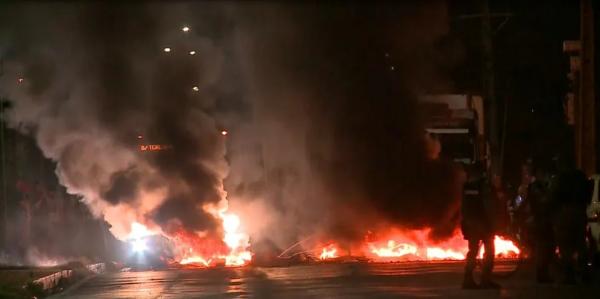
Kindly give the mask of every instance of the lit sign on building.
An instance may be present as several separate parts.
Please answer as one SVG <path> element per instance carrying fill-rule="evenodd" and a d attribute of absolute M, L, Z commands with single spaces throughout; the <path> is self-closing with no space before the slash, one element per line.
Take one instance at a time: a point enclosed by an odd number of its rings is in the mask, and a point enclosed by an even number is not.
<path fill-rule="evenodd" d="M 170 145 L 152 144 L 143 144 L 139 146 L 140 151 L 157 151 L 168 150 L 172 148 Z"/>

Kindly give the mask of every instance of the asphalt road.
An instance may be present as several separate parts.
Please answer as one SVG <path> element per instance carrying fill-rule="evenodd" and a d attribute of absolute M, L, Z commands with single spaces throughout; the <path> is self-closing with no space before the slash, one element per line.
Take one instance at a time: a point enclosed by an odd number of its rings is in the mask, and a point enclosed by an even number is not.
<path fill-rule="evenodd" d="M 112 273 L 94 277 L 77 287 L 62 294 L 57 298 L 240 298 L 404 298 L 427 297 L 460 298 L 600 298 L 600 285 L 596 284 L 591 286 L 538 285 L 533 282 L 533 276 L 526 267 L 509 276 L 516 265 L 510 261 L 498 264 L 495 271 L 499 276 L 497 280 L 504 287 L 500 290 L 461 290 L 459 286 L 462 278 L 462 262 L 413 262 L 411 263 L 381 264 L 331 264 L 309 265 L 275 268 L 263 268 L 253 267 L 187 270 L 179 269 L 157 271 Z"/>

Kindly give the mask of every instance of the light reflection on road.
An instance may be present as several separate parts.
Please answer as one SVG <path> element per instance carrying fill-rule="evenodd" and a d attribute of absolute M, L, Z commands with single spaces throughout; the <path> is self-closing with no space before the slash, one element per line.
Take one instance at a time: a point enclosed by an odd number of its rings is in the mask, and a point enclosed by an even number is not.
<path fill-rule="evenodd" d="M 382 264 L 330 264 L 272 268 L 259 268 L 255 267 L 185 270 L 173 270 L 121 273 L 108 274 L 94 278 L 78 288 L 65 293 L 59 298 L 251 298 L 368 298 L 431 297 L 453 298 L 470 297 L 505 297 L 522 296 L 529 292 L 539 295 L 545 290 L 527 285 L 531 280 L 520 277 L 511 278 L 501 281 L 507 288 L 501 292 L 485 290 L 467 292 L 459 288 L 462 277 L 462 262 L 420 262 L 416 263 Z M 497 266 L 497 272 L 506 272 L 514 268 L 514 264 L 505 263 Z M 562 293 L 551 287 L 545 291 L 554 297 Z"/>

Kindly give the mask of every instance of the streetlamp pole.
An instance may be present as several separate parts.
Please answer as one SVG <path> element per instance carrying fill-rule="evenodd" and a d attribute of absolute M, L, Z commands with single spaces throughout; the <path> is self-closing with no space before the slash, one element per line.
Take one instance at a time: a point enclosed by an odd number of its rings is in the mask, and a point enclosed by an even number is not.
<path fill-rule="evenodd" d="M 1 239 L 2 245 L 0 248 L 2 250 L 7 243 L 7 215 L 8 205 L 6 187 L 6 160 L 5 131 L 5 116 L 4 112 L 5 104 L 5 99 L 2 97 L 0 97 L 0 165 L 0 174 L 2 178 L 1 184 L 2 208 L 2 237 Z M 4 61 L 2 57 L 0 57 L 0 79 L 3 75 L 4 71 Z"/>

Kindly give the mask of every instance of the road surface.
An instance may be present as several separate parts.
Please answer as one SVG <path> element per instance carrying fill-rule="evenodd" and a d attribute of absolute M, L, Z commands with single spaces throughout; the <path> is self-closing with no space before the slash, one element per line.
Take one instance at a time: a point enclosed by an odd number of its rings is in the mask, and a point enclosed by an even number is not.
<path fill-rule="evenodd" d="M 591 286 L 536 285 L 532 281 L 533 277 L 526 268 L 511 275 L 507 275 L 515 268 L 515 263 L 505 262 L 498 264 L 495 272 L 499 274 L 498 280 L 504 287 L 500 290 L 461 290 L 459 286 L 462 278 L 462 262 L 413 262 L 411 263 L 379 264 L 327 264 L 272 268 L 263 268 L 253 267 L 187 270 L 178 269 L 157 271 L 112 273 L 95 277 L 75 288 L 69 290 L 56 297 L 61 298 L 249 298 L 413 298 L 432 297 L 455 298 L 600 298 L 600 288 L 598 284 Z"/>

